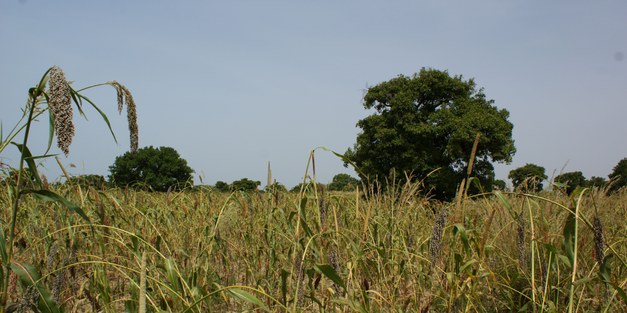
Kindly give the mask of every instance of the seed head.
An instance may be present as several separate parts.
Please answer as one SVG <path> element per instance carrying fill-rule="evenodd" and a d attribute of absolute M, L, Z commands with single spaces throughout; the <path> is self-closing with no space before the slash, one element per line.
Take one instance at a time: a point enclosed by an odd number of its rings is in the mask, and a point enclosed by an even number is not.
<path fill-rule="evenodd" d="M 596 215 L 593 219 L 594 240 L 595 246 L 595 255 L 598 263 L 602 266 L 604 259 L 604 237 L 603 230 L 600 218 Z"/>
<path fill-rule="evenodd" d="M 58 147 L 62 150 L 67 157 L 69 153 L 69 147 L 74 136 L 73 113 L 71 105 L 71 95 L 69 85 L 61 68 L 54 66 L 49 73 L 48 106 L 52 113 L 54 120 L 54 126 L 57 138 Z"/>
<path fill-rule="evenodd" d="M 448 215 L 448 208 L 444 207 L 440 211 L 432 229 L 432 233 L 430 245 L 430 256 L 432 264 L 431 267 L 435 266 L 440 252 L 443 232 L 445 227 Z"/>
<path fill-rule="evenodd" d="M 521 267 L 526 268 L 527 264 L 525 254 L 525 245 L 524 247 L 525 239 L 525 230 L 524 217 L 522 212 L 517 214 L 516 218 L 517 226 L 517 240 L 518 256 Z"/>
<path fill-rule="evenodd" d="M 136 106 L 132 95 L 129 89 L 125 86 L 116 81 L 111 82 L 111 84 L 116 90 L 117 94 L 118 106 L 118 111 L 121 115 L 124 103 L 127 107 L 127 114 L 130 136 L 130 146 L 132 153 L 138 149 L 138 132 L 137 119 Z"/>

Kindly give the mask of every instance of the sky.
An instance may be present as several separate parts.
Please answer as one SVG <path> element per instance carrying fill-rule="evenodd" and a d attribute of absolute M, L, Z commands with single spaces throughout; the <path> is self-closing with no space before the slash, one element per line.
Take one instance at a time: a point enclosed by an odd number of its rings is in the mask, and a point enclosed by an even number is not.
<path fill-rule="evenodd" d="M 509 171 L 530 162 L 544 167 L 550 177 L 561 172 L 582 171 L 585 176 L 607 176 L 618 162 L 627 156 L 627 21 L 627 1 L 597 1 L 286 1 L 134 1 L 114 0 L 86 1 L 2 0 L 0 4 L 0 120 L 5 134 L 19 121 L 29 90 L 50 66 L 61 66 L 75 89 L 116 79 L 130 89 L 137 105 L 140 146 L 167 146 L 175 148 L 194 170 L 196 183 L 213 184 L 218 180 L 229 182 L 245 177 L 265 183 L 269 161 L 274 179 L 290 187 L 303 180 L 310 151 L 321 146 L 342 153 L 354 144 L 359 130 L 357 121 L 373 113 L 364 109 L 361 101 L 367 88 L 400 75 L 416 74 L 422 67 L 448 71 L 452 75 L 473 78 L 497 107 L 509 110 L 517 152 L 510 164 L 496 164 L 496 178 L 506 179 Z M 52 150 L 73 175 L 90 174 L 108 175 L 108 167 L 130 148 L 125 114 L 118 116 L 115 89 L 105 86 L 84 92 L 108 115 L 119 142 L 114 141 L 108 129 L 95 110 L 85 107 L 87 121 L 75 113 L 76 133 L 67 158 L 55 146 Z M 337 173 L 356 173 L 330 152 L 315 149 L 316 179 L 325 184 Z M 45 152 L 48 138 L 47 118 L 34 126 L 28 145 L 34 154 Z M 19 156 L 12 145 L 0 153 L 0 162 L 18 167 Z M 61 175 L 58 165 L 52 160 L 42 163 L 42 171 L 52 181 Z"/>

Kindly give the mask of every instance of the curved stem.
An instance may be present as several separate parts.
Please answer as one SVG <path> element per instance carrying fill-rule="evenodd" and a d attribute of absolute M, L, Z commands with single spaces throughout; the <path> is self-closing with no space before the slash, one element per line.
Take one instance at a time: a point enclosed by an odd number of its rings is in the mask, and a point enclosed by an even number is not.
<path fill-rule="evenodd" d="M 37 99 L 40 94 L 36 88 L 31 94 L 31 101 L 29 111 L 21 152 L 18 175 L 16 182 L 16 188 L 14 196 L 15 198 L 13 202 L 11 223 L 8 244 L 7 259 L 6 261 L 2 286 L 2 294 L 0 298 L 0 305 L 3 307 L 0 310 L 4 311 L 4 307 L 7 301 L 8 289 L 8 285 L 11 267 L 11 259 L 13 251 L 13 243 L 15 235 L 15 228 L 20 197 L 21 197 L 21 192 L 20 188 L 24 166 L 25 153 L 29 135 L 31 123 L 33 118 L 34 111 L 37 103 Z"/>

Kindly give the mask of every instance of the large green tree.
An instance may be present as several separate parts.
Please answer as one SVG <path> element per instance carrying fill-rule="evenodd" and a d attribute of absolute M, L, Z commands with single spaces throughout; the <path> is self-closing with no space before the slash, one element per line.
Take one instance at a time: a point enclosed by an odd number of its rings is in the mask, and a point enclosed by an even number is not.
<path fill-rule="evenodd" d="M 613 192 L 627 186 L 627 158 L 624 158 L 618 162 L 618 163 L 613 169 L 612 173 L 608 176 L 612 184 L 609 191 Z"/>
<path fill-rule="evenodd" d="M 424 68 L 410 77 L 402 75 L 368 89 L 362 106 L 375 113 L 357 122 L 357 126 L 361 129 L 353 148 L 349 148 L 345 156 L 356 164 L 364 178 L 377 179 L 382 183 L 394 168 L 399 179 L 406 177 L 403 173 L 410 173 L 417 179 L 425 179 L 427 186 L 438 199 L 451 199 L 455 195 L 456 187 L 466 175 L 467 165 L 477 133 L 481 134 L 472 175 L 478 178 L 484 188 L 488 190 L 492 188 L 494 177 L 493 162 L 510 162 L 515 150 L 512 134 L 513 125 L 508 121 L 509 111 L 494 106 L 494 101 L 486 99 L 483 89 L 477 87 L 473 79 L 465 80 L 460 76 L 451 76 L 445 71 Z"/>
<path fill-rule="evenodd" d="M 191 183 L 193 170 L 188 165 L 186 160 L 182 159 L 177 151 L 170 147 L 165 147 L 155 148 L 153 146 L 142 148 L 134 152 L 128 152 L 121 156 L 117 157 L 113 165 L 109 167 L 110 173 L 109 180 L 117 186 L 148 187 L 155 191 L 167 191 L 171 189 L 177 189 Z"/>
<path fill-rule="evenodd" d="M 546 180 L 548 178 L 545 172 L 545 168 L 537 165 L 528 163 L 528 164 L 510 171 L 508 176 L 512 181 L 514 188 L 525 187 L 526 190 L 535 192 L 543 190 L 543 185 L 542 181 Z"/>

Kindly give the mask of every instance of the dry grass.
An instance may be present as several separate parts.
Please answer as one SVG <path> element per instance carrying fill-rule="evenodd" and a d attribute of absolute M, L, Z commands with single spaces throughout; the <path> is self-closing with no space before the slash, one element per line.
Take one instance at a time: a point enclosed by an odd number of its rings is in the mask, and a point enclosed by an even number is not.
<path fill-rule="evenodd" d="M 52 205 L 26 200 L 17 226 L 15 262 L 34 265 L 41 274 L 42 285 L 62 289 L 53 292 L 66 312 L 138 310 L 142 283 L 146 284 L 145 293 L 148 310 L 203 312 L 252 311 L 361 312 L 394 311 L 451 311 L 506 312 L 519 310 L 556 312 L 565 311 L 571 301 L 578 311 L 625 311 L 627 305 L 615 287 L 624 288 L 626 281 L 627 231 L 624 226 L 627 198 L 625 193 L 608 196 L 594 192 L 581 198 L 574 299 L 569 297 L 572 266 L 569 262 L 564 230 L 573 200 L 557 194 L 488 196 L 463 200 L 461 207 L 431 202 L 414 193 L 408 194 L 405 186 L 395 192 L 383 192 L 373 198 L 356 198 L 354 194 L 339 193 L 319 194 L 307 189 L 303 195 L 285 193 L 280 197 L 270 194 L 222 194 L 204 190 L 175 193 L 151 193 L 114 189 L 99 191 L 64 185 L 55 190 L 81 205 L 93 222 L 92 227 Z M 602 281 L 597 249 L 599 240 L 597 219 L 603 223 L 605 268 L 612 268 L 606 282 Z M 438 244 L 438 257 L 434 257 L 434 229 L 442 229 Z M 18 286 L 16 303 L 27 298 L 29 291 Z M 524 252 L 519 252 L 520 231 L 524 222 Z M 455 225 L 446 224 L 441 212 L 445 209 Z M 55 283 L 62 274 L 69 277 L 66 285 Z M 0 201 L 5 208 L 9 203 L 4 192 Z M 146 281 L 140 283 L 145 267 Z M 4 211 L 0 217 L 6 221 L 8 217 Z M 301 223 L 296 220 L 300 209 Z"/>

